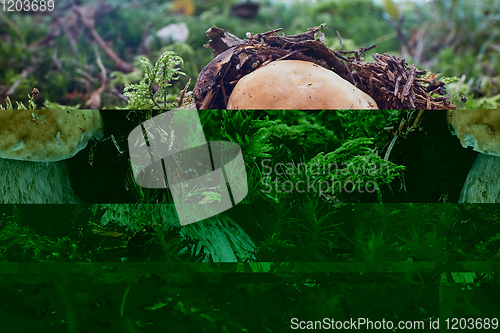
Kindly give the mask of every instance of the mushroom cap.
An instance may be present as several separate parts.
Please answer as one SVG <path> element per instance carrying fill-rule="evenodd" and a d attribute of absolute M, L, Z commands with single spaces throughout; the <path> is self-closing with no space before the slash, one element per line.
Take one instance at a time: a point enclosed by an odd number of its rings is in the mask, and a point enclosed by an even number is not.
<path fill-rule="evenodd" d="M 236 85 L 229 98 L 227 109 L 378 109 L 376 102 L 368 95 L 332 71 L 311 62 L 296 60 L 278 60 L 270 63 L 241 78 Z"/>
<path fill-rule="evenodd" d="M 473 147 L 474 150 L 485 154 L 500 156 L 500 110 L 450 110 L 447 117 L 448 123 L 452 128 L 452 132 L 458 137 L 463 147 Z"/>
<path fill-rule="evenodd" d="M 75 111 L 55 110 L 0 110 L 0 158 L 41 162 L 52 162 L 70 158 L 86 147 L 87 143 L 91 138 L 102 139 L 103 135 L 103 121 L 99 110 L 79 110 Z"/>

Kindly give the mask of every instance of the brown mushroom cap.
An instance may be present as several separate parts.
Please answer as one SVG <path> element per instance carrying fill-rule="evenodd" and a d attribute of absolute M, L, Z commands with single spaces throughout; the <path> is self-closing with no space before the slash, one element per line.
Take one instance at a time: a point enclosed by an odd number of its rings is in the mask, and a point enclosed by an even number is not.
<path fill-rule="evenodd" d="M 500 110 L 453 110 L 448 112 L 448 123 L 452 126 L 452 130 L 460 140 L 463 147 L 473 147 L 474 150 L 485 154 L 500 156 Z"/>
<path fill-rule="evenodd" d="M 368 95 L 335 73 L 311 62 L 296 60 L 278 60 L 270 63 L 241 78 L 231 94 L 226 109 L 378 109 L 376 102 Z"/>
<path fill-rule="evenodd" d="M 100 111 L 96 110 L 79 110 L 75 111 L 51 110 L 0 110 L 0 158 L 41 162 L 52 162 L 70 158 L 86 147 L 88 141 L 93 137 L 99 139 L 103 138 L 103 123 Z"/>

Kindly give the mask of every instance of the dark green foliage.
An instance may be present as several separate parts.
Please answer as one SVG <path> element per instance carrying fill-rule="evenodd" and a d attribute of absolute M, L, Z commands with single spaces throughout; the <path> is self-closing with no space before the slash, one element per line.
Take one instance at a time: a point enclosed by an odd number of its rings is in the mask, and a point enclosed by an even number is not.
<path fill-rule="evenodd" d="M 245 162 L 249 191 L 244 203 L 287 202 L 301 202 L 304 198 L 304 190 L 311 195 L 322 197 L 324 201 L 357 202 L 457 202 L 464 181 L 477 153 L 463 148 L 458 139 L 450 134 L 446 122 L 446 111 L 424 111 L 420 124 L 412 128 L 418 112 L 408 111 L 355 111 L 351 110 L 323 111 L 270 110 L 266 111 L 240 110 L 201 110 L 199 115 L 207 141 L 228 140 L 240 144 Z M 97 184 L 99 192 L 90 187 L 84 191 L 89 192 L 86 201 L 93 201 L 96 194 L 115 202 L 173 203 L 168 190 L 147 189 L 136 186 L 124 154 L 119 154 L 111 139 L 97 146 L 94 156 L 95 165 L 88 172 L 103 178 Z M 118 144 L 126 151 L 126 136 L 139 123 L 162 111 L 158 110 L 151 112 L 103 112 L 110 133 L 120 140 Z M 116 178 L 113 185 L 116 191 L 100 186 L 100 182 L 107 183 Z M 86 163 L 87 156 L 81 155 L 81 162 Z M 400 136 L 395 137 L 401 128 Z M 74 169 L 78 168 L 75 160 Z M 319 191 L 319 185 L 324 187 Z"/>
<path fill-rule="evenodd" d="M 255 111 L 236 111 L 222 110 L 222 129 L 221 134 L 226 138 L 239 144 L 245 155 L 245 160 L 250 160 L 250 158 L 264 158 L 272 156 L 268 153 L 271 147 L 268 143 L 270 134 L 269 126 L 273 125 L 268 118 L 261 120 L 252 118 Z"/>
<path fill-rule="evenodd" d="M 323 182 L 332 186 L 329 189 L 331 194 L 339 196 L 343 189 L 349 191 L 355 191 L 356 187 L 360 193 L 363 186 L 366 192 L 376 192 L 379 200 L 382 201 L 382 192 L 380 187 L 385 184 L 389 184 L 399 176 L 401 176 L 405 167 L 394 164 L 379 157 L 370 146 L 374 144 L 370 139 L 364 138 L 358 138 L 344 143 L 341 147 L 334 151 L 325 155 L 321 152 L 308 163 L 308 167 L 311 171 L 318 167 L 318 175 L 315 180 L 320 184 Z M 339 186 L 335 186 L 335 182 L 338 182 Z M 350 188 L 346 188 L 349 183 Z M 328 171 L 325 172 L 326 167 Z"/>
<path fill-rule="evenodd" d="M 375 262 L 434 261 L 438 262 L 457 261 L 481 261 L 494 260 L 500 249 L 500 226 L 498 222 L 498 209 L 482 209 L 475 204 L 462 207 L 451 204 L 434 205 L 430 204 L 375 204 L 339 205 L 333 206 L 319 203 L 312 198 L 296 206 L 275 203 L 259 208 L 258 216 L 264 217 L 259 223 L 266 234 L 258 252 L 260 261 L 322 261 L 348 262 L 352 261 Z M 477 216 L 469 219 L 472 209 Z"/>
<path fill-rule="evenodd" d="M 16 219 L 11 216 L 2 219 L 0 242 L 0 251 L 2 255 L 1 261 L 5 261 L 9 260 L 14 261 L 47 261 L 55 259 L 59 254 L 55 252 L 64 246 L 64 240 L 57 242 L 52 241 L 46 236 L 41 236 L 34 232 L 30 228 L 20 226 Z"/>
<path fill-rule="evenodd" d="M 105 226 L 101 225 L 100 219 L 105 210 L 99 210 L 92 214 L 88 205 L 68 205 L 58 208 L 55 214 L 54 209 L 58 206 L 50 205 L 21 205 L 5 207 L 12 207 L 11 214 L 4 214 L 1 219 L 0 247 L 3 261 L 36 262 L 81 262 L 112 261 L 160 261 L 168 263 L 183 262 L 201 262 L 205 256 L 201 247 L 194 251 L 198 245 L 198 241 L 181 235 L 180 228 L 171 226 L 160 218 L 147 213 L 134 216 L 135 225 L 139 226 L 136 233 L 133 227 L 116 224 Z"/>
<path fill-rule="evenodd" d="M 347 110 L 338 110 L 337 114 L 340 120 L 341 126 L 344 128 L 347 135 L 345 139 L 354 139 L 362 137 L 369 138 L 380 138 L 380 140 L 384 140 L 386 138 L 382 134 L 383 129 L 380 125 L 397 125 L 404 111 L 394 110 L 382 110 L 378 112 L 360 111 L 355 112 Z M 383 142 L 376 142 L 377 144 L 381 144 Z"/>
<path fill-rule="evenodd" d="M 172 251 L 166 256 L 158 255 L 157 240 L 162 242 L 161 232 L 148 238 L 149 232 L 141 234 L 145 241 L 139 247 L 140 253 L 153 255 L 156 262 L 119 263 L 119 257 L 109 262 L 59 264 L 60 259 L 81 258 L 83 237 L 71 257 L 53 255 L 63 252 L 62 242 L 55 243 L 46 239 L 38 245 L 24 236 L 25 228 L 18 242 L 13 237 L 1 238 L 4 260 L 15 260 L 17 254 L 22 254 L 23 243 L 26 255 L 37 249 L 42 253 L 53 252 L 45 266 L 29 265 L 22 262 L 1 264 L 0 287 L 1 293 L 0 312 L 3 316 L 2 328 L 6 331 L 47 328 L 55 332 L 90 332 L 105 328 L 109 331 L 144 332 L 173 329 L 177 332 L 192 332 L 193 328 L 206 332 L 276 332 L 291 331 L 294 324 L 313 325 L 324 318 L 333 318 L 336 322 L 360 318 L 397 323 L 401 320 L 421 323 L 426 328 L 440 317 L 440 326 L 446 327 L 445 318 L 470 318 L 483 320 L 496 318 L 498 311 L 498 255 L 500 248 L 500 211 L 495 205 L 417 204 L 386 204 L 326 205 L 312 199 L 295 206 L 280 204 L 253 207 L 258 222 L 264 231 L 264 238 L 255 252 L 259 262 L 223 264 L 178 263 L 170 257 L 180 255 Z M 85 260 L 97 258 L 110 259 L 99 254 L 119 250 L 87 248 Z M 17 218 L 5 209 L 2 218 L 2 235 L 9 235 L 5 227 Z M 146 214 L 140 218 L 157 232 L 150 222 L 162 222 L 153 216 Z M 84 206 L 78 206 L 78 215 L 93 219 Z M 364 325 L 359 331 L 374 331 Z M 8 238 L 13 246 L 4 247 Z"/>
<path fill-rule="evenodd" d="M 315 196 L 321 196 L 321 191 L 335 195 L 332 181 L 340 181 L 342 187 L 348 183 L 372 183 L 371 193 L 377 192 L 378 201 L 382 200 L 381 185 L 391 183 L 404 168 L 379 157 L 374 141 L 382 146 L 389 138 L 383 130 L 386 124 L 398 121 L 402 111 L 388 111 L 382 114 L 377 112 L 335 111 L 314 112 L 294 111 L 266 111 L 258 113 L 254 111 L 222 111 L 222 133 L 226 138 L 239 144 L 242 148 L 247 167 L 252 177 L 256 177 L 250 188 L 250 195 L 256 200 L 255 191 L 261 192 L 266 200 L 277 202 L 284 200 L 302 200 L 303 188 L 301 184 L 314 184 L 314 188 L 307 186 L 307 192 L 314 191 Z M 331 183 L 329 188 L 319 191 L 318 186 L 322 181 Z M 341 199 L 357 201 L 356 194 L 351 195 L 347 194 Z M 372 135 L 378 139 L 369 139 L 365 135 Z M 340 137 L 348 141 L 339 141 Z M 257 166 L 259 171 L 253 171 Z"/>
<path fill-rule="evenodd" d="M 275 161 L 288 161 L 292 159 L 298 159 L 304 156 L 312 157 L 311 152 L 335 146 L 337 139 L 332 131 L 314 122 L 314 118 L 303 118 L 301 111 L 286 112 L 282 111 L 268 111 L 255 113 L 255 111 L 228 111 L 223 111 L 222 126 L 222 134 L 228 139 L 241 145 L 246 159 L 252 158 L 261 160 L 272 156 Z"/>

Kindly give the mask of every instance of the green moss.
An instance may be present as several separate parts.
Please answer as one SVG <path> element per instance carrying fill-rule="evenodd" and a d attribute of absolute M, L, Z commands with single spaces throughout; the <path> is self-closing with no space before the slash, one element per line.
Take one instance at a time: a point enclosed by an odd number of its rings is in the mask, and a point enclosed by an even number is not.
<path fill-rule="evenodd" d="M 318 175 L 315 180 L 321 188 L 321 183 L 328 184 L 329 193 L 333 195 L 338 195 L 343 191 L 359 191 L 376 192 L 380 202 L 382 202 L 382 194 L 380 186 L 384 184 L 389 184 L 400 175 L 405 168 L 404 166 L 399 166 L 378 156 L 373 148 L 373 140 L 366 138 L 358 138 L 346 142 L 339 148 L 332 152 L 325 154 L 321 152 L 307 163 L 308 170 L 317 170 Z"/>
<path fill-rule="evenodd" d="M 185 75 L 177 66 L 182 65 L 184 60 L 171 51 L 165 51 L 160 57 L 153 67 L 146 57 L 141 57 L 141 60 L 144 72 L 144 78 L 137 84 L 131 84 L 125 87 L 124 91 L 124 95 L 130 99 L 126 108 L 136 110 L 149 110 L 153 109 L 158 110 L 172 108 L 167 90 L 172 84 L 171 81 L 178 80 L 180 75 Z M 153 86 L 158 84 L 158 89 L 155 93 Z"/>
<path fill-rule="evenodd" d="M 20 226 L 18 219 L 14 216 L 8 216 L 0 219 L 0 261 L 34 261 L 43 262 L 52 261 L 60 256 L 63 245 L 68 239 L 61 239 L 54 241 L 45 236 L 41 236 L 26 226 Z"/>

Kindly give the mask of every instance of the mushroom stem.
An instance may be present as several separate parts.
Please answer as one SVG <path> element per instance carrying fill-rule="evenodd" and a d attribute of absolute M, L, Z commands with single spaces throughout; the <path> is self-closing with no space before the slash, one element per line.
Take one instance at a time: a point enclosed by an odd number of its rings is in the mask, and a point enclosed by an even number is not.
<path fill-rule="evenodd" d="M 0 204 L 73 204 L 79 202 L 72 189 L 65 161 L 53 162 L 36 162 L 16 160 L 0 159 Z"/>
<path fill-rule="evenodd" d="M 448 111 L 447 120 L 453 134 L 457 135 L 463 147 L 471 147 L 480 153 L 470 170 L 460 196 L 459 203 L 500 203 L 500 110 L 454 110 Z"/>
<path fill-rule="evenodd" d="M 65 163 L 61 161 L 71 158 L 87 146 L 88 141 L 94 138 L 100 140 L 103 136 L 103 121 L 99 110 L 80 110 L 68 111 L 62 110 L 0 110 L 0 203 L 53 204 L 59 203 L 66 204 L 79 202 L 71 188 L 67 167 Z"/>
<path fill-rule="evenodd" d="M 481 154 L 479 154 L 469 172 L 461 192 L 459 203 L 500 203 L 500 156 Z"/>
<path fill-rule="evenodd" d="M 181 231 L 181 235 L 186 236 L 199 241 L 196 250 L 196 254 L 203 250 L 206 254 L 204 262 L 208 262 L 211 258 L 214 262 L 232 262 L 243 261 L 247 259 L 253 259 L 252 251 L 255 249 L 255 245 L 248 234 L 233 220 L 228 216 L 224 214 L 211 217 L 203 221 L 182 226 Z M 104 208 L 105 212 L 100 219 L 100 223 L 104 226 L 111 222 L 127 227 L 135 231 L 140 230 L 142 220 L 133 216 L 151 216 L 155 218 L 149 222 L 161 222 L 166 229 L 171 225 L 179 225 L 179 221 L 176 214 L 174 205 L 150 205 L 96 204 L 92 206 L 92 211 L 95 213 Z"/>

